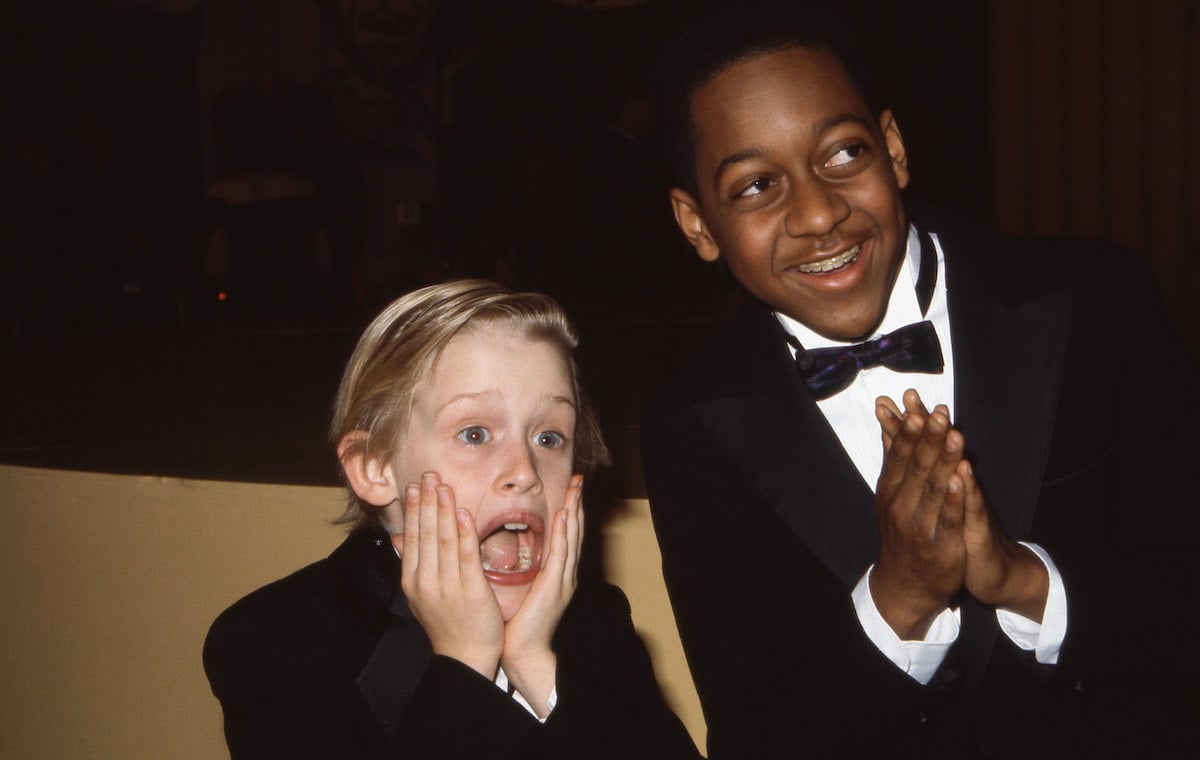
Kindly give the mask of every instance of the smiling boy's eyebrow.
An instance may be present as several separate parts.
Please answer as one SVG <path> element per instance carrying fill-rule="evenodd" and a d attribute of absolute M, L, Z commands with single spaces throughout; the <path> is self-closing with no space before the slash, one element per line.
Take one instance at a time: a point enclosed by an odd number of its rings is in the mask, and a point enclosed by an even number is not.
<path fill-rule="evenodd" d="M 742 161 L 761 156 L 763 151 L 756 148 L 749 148 L 735 153 L 728 156 L 719 162 L 713 173 L 713 178 L 714 184 L 718 184 L 722 174 L 730 167 Z"/>
<path fill-rule="evenodd" d="M 812 133 L 814 137 L 818 136 L 827 131 L 845 123 L 850 122 L 856 123 L 867 129 L 871 129 L 871 125 L 861 115 L 851 112 L 846 112 L 833 115 L 817 121 L 812 125 Z"/>

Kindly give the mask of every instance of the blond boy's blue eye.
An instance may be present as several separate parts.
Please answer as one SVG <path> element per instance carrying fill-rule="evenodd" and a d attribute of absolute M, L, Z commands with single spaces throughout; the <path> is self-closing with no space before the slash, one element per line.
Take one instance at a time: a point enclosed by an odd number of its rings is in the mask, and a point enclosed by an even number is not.
<path fill-rule="evenodd" d="M 551 431 L 539 432 L 535 437 L 535 441 L 538 446 L 549 448 L 558 448 L 563 442 L 563 436 L 557 432 Z"/>
<path fill-rule="evenodd" d="M 491 440 L 491 436 L 488 430 L 481 426 L 471 426 L 464 429 L 457 434 L 457 438 L 468 444 L 475 445 L 479 445 L 487 442 Z"/>

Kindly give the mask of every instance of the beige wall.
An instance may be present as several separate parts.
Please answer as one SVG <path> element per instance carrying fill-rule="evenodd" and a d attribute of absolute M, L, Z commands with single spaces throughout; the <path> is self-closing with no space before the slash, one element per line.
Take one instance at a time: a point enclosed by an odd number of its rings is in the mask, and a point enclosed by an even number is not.
<path fill-rule="evenodd" d="M 342 493 L 338 489 L 247 484 L 81 473 L 0 466 L 0 721 L 0 758 L 211 758 L 225 756 L 219 706 L 209 690 L 199 659 L 208 624 L 224 607 L 252 589 L 326 555 L 342 539 L 342 530 L 327 524 L 340 510 Z M 666 694 L 703 749 L 703 723 L 662 585 L 658 553 L 644 500 L 631 500 L 606 525 L 606 563 L 611 577 L 630 597 L 635 622 L 650 649 Z"/>

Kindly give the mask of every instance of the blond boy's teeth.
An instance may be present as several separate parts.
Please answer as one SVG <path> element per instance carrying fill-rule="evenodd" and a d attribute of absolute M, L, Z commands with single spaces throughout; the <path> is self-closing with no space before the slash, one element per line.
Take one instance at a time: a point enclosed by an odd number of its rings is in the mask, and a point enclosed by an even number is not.
<path fill-rule="evenodd" d="M 493 567 L 489 557 L 482 557 L 483 570 L 487 572 L 496 572 L 506 574 L 522 573 L 526 572 L 532 568 L 532 551 L 531 547 L 524 545 L 520 545 L 517 550 L 516 563 L 514 567 L 507 568 L 501 567 Z"/>
<path fill-rule="evenodd" d="M 507 530 L 513 531 L 522 530 L 528 530 L 528 525 L 524 523 L 513 522 L 511 523 L 505 523 L 503 527 Z"/>
<path fill-rule="evenodd" d="M 807 273 L 823 273 L 828 272 L 846 265 L 852 262 L 859 256 L 861 249 L 861 245 L 857 245 L 842 253 L 823 261 L 806 264 L 798 265 L 797 269 L 802 272 Z"/>

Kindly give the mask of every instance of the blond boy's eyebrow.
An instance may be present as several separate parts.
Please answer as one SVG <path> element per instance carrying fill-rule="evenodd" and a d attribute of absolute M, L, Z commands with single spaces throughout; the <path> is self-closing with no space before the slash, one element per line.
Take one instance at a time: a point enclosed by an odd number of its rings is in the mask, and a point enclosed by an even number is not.
<path fill-rule="evenodd" d="M 464 393 L 458 394 L 452 397 L 434 411 L 435 415 L 440 415 L 447 409 L 459 402 L 464 401 L 475 401 L 485 397 L 499 395 L 495 389 L 487 389 L 481 391 Z M 576 404 L 572 398 L 555 394 L 550 394 L 546 396 L 546 400 L 554 404 L 565 404 L 571 407 L 574 411 Z"/>

